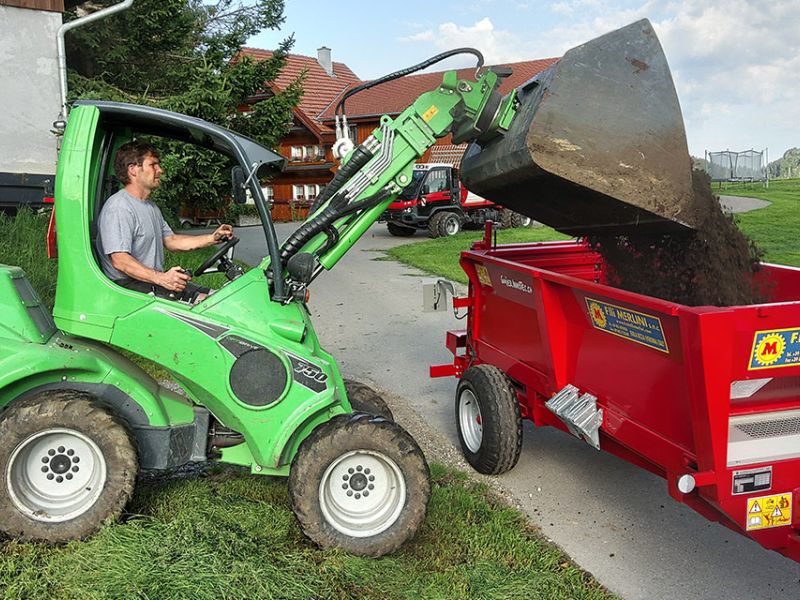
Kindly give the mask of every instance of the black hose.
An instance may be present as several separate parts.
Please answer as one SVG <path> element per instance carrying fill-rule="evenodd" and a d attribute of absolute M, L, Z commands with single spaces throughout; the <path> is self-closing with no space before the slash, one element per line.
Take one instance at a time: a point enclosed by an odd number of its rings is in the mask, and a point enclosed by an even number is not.
<path fill-rule="evenodd" d="M 359 170 L 368 162 L 373 158 L 374 154 L 361 144 L 354 149 L 350 160 L 338 169 L 334 177 L 319 196 L 313 202 L 309 210 L 309 214 L 313 214 L 316 210 L 330 198 Z"/>
<path fill-rule="evenodd" d="M 428 59 L 411 67 L 406 68 L 360 85 L 346 92 L 336 106 L 335 114 L 343 114 L 346 99 L 359 92 L 381 84 L 410 74 L 428 67 L 447 58 L 460 54 L 474 54 L 478 59 L 476 69 L 482 67 L 484 63 L 484 59 L 482 53 L 476 49 L 466 47 L 452 50 L 439 54 Z"/>

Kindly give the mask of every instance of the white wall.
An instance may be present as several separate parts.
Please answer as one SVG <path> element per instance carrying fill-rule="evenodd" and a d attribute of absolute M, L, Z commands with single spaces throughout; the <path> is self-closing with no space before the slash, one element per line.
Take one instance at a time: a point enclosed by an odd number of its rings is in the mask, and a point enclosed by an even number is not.
<path fill-rule="evenodd" d="M 0 102 L 0 172 L 40 174 L 55 174 L 56 139 L 50 130 L 60 111 L 57 54 L 57 32 L 61 22 L 61 13 L 0 6 Z"/>

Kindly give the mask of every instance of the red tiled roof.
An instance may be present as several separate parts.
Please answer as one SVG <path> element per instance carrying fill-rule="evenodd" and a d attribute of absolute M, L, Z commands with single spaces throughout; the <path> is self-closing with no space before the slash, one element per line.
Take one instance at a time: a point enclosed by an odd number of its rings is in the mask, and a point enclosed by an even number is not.
<path fill-rule="evenodd" d="M 442 81 L 442 71 L 406 76 L 358 93 L 347 100 L 345 106 L 347 117 L 351 120 L 360 116 L 365 116 L 400 113 L 411 104 L 420 94 L 436 88 Z M 557 61 L 558 57 L 498 65 L 512 69 L 512 75 L 503 80 L 499 88 L 500 93 L 505 94 L 521 85 Z M 458 79 L 474 79 L 475 68 L 458 69 Z M 334 120 L 335 102 L 320 115 L 323 121 Z"/>
<path fill-rule="evenodd" d="M 464 143 L 459 145 L 447 144 L 438 144 L 431 147 L 427 161 L 431 163 L 440 163 L 449 164 L 455 167 L 460 167 L 462 157 L 469 144 Z"/>
<path fill-rule="evenodd" d="M 286 64 L 279 75 L 272 83 L 279 89 L 283 89 L 287 86 L 305 71 L 306 77 L 303 83 L 304 93 L 297 108 L 310 120 L 315 121 L 317 126 L 322 130 L 328 129 L 319 122 L 318 117 L 344 89 L 361 81 L 345 64 L 338 62 L 332 62 L 333 77 L 327 74 L 315 57 L 290 54 L 287 58 Z M 241 53 L 256 60 L 262 60 L 270 58 L 274 52 L 253 48 L 243 48 Z"/>

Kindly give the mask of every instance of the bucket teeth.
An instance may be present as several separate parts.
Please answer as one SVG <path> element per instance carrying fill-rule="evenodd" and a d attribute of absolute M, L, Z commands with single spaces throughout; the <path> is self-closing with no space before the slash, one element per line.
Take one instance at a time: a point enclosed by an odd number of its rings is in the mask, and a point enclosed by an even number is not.
<path fill-rule="evenodd" d="M 603 420 L 603 410 L 597 408 L 596 397 L 588 393 L 581 394 L 575 386 L 568 384 L 559 392 L 546 402 L 546 406 L 564 422 L 572 434 L 588 443 L 598 450 L 600 449 L 599 436 L 599 430 Z"/>

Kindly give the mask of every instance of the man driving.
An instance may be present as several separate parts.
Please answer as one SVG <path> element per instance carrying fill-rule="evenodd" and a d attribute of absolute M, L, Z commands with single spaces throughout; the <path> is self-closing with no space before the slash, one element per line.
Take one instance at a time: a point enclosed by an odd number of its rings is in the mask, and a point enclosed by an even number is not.
<path fill-rule="evenodd" d="M 117 284 L 130 289 L 163 297 L 194 303 L 201 301 L 210 293 L 210 289 L 192 283 L 190 275 L 179 266 L 163 271 L 164 247 L 172 251 L 189 251 L 214 245 L 233 236 L 233 228 L 225 223 L 210 234 L 194 235 L 175 234 L 165 221 L 158 206 L 149 200 L 150 195 L 160 184 L 161 169 L 159 155 L 155 148 L 145 142 L 130 142 L 121 146 L 114 160 L 114 172 L 125 187 L 109 197 L 100 213 L 98 223 L 98 237 L 101 265 L 105 274 Z"/>

